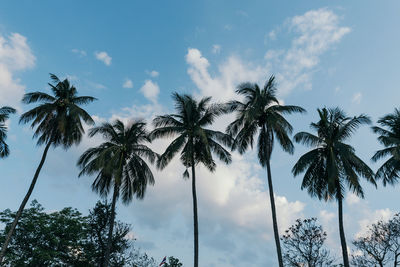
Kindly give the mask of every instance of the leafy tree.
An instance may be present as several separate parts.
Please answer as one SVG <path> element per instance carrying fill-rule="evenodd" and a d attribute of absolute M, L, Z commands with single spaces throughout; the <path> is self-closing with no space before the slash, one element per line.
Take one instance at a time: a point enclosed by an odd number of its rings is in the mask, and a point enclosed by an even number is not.
<path fill-rule="evenodd" d="M 363 124 L 370 124 L 370 119 L 366 115 L 362 115 L 353 117 L 347 117 L 345 113 L 339 108 L 328 109 L 325 108 L 317 110 L 320 118 L 317 123 L 311 123 L 311 128 L 317 132 L 317 135 L 306 132 L 297 133 L 294 137 L 295 141 L 311 147 L 313 149 L 302 156 L 293 167 L 292 171 L 295 176 L 305 172 L 302 183 L 301 189 L 306 189 L 310 195 L 326 201 L 335 199 L 338 203 L 339 228 L 342 251 L 344 266 L 349 267 L 348 255 L 343 223 L 343 208 L 342 204 L 345 194 L 346 187 L 355 194 L 363 199 L 364 192 L 361 186 L 359 177 L 363 177 L 369 182 L 376 186 L 373 172 L 368 165 L 361 160 L 355 153 L 355 149 L 350 145 L 344 142 Z"/>
<path fill-rule="evenodd" d="M 131 202 L 134 196 L 138 199 L 143 199 L 145 194 L 147 184 L 154 184 L 154 177 L 149 167 L 144 159 L 148 159 L 151 163 L 159 156 L 144 144 L 150 141 L 146 129 L 146 123 L 142 121 L 134 121 L 128 125 L 124 125 L 119 119 L 112 124 L 104 122 L 101 126 L 92 128 L 89 133 L 90 138 L 99 133 L 104 137 L 105 142 L 96 147 L 89 149 L 82 154 L 77 163 L 81 170 L 79 176 L 84 175 L 97 175 L 92 185 L 92 189 L 105 198 L 112 189 L 113 191 L 108 239 L 105 252 L 103 266 L 108 266 L 111 247 L 115 216 L 115 208 L 118 197 L 121 193 L 123 203 L 127 204 Z"/>
<path fill-rule="evenodd" d="M 275 137 L 283 150 L 291 154 L 293 153 L 294 147 L 289 137 L 293 130 L 291 125 L 284 117 L 284 115 L 294 113 L 302 113 L 306 111 L 302 108 L 297 106 L 285 105 L 281 105 L 276 97 L 275 76 L 271 76 L 262 89 L 257 84 L 247 83 L 241 84 L 235 92 L 244 97 L 244 102 L 236 101 L 230 101 L 227 105 L 229 111 L 236 111 L 237 115 L 236 119 L 227 127 L 227 133 L 235 138 L 232 148 L 238 150 L 241 154 L 245 153 L 247 149 L 253 147 L 254 139 L 258 134 L 257 148 L 258 146 L 258 158 L 261 166 L 267 169 L 269 194 L 270 200 L 273 223 L 274 234 L 278 258 L 279 266 L 283 267 L 282 255 L 281 251 L 275 205 L 270 163 Z"/>
<path fill-rule="evenodd" d="M 9 153 L 9 149 L 7 144 L 5 141 L 7 137 L 7 127 L 5 123 L 7 119 L 8 119 L 10 114 L 12 114 L 16 112 L 16 110 L 10 107 L 5 106 L 0 108 L 0 158 L 8 157 Z"/>
<path fill-rule="evenodd" d="M 179 259 L 172 256 L 168 257 L 168 263 L 165 263 L 163 267 L 182 267 L 183 265 L 179 260 Z"/>
<path fill-rule="evenodd" d="M 153 258 L 147 255 L 147 253 L 143 253 L 138 249 L 134 249 L 131 254 L 132 260 L 132 267 L 154 267 L 158 266 Z"/>
<path fill-rule="evenodd" d="M 61 146 L 66 150 L 74 144 L 79 144 L 84 132 L 82 120 L 89 125 L 94 123 L 91 117 L 80 105 L 88 104 L 96 99 L 89 96 L 78 96 L 76 88 L 70 85 L 69 80 L 60 81 L 58 77 L 53 74 L 49 74 L 54 84 L 49 84 L 52 90 L 53 96 L 43 92 L 26 93 L 21 101 L 26 104 L 38 103 L 38 106 L 22 114 L 20 119 L 20 123 L 25 123 L 32 122 L 30 127 L 35 128 L 34 138 L 38 138 L 37 145 L 45 144 L 45 148 L 40 162 L 37 168 L 28 191 L 23 200 L 18 210 L 4 242 L 0 254 L 0 265 L 2 261 L 7 248 L 23 210 L 31 195 L 47 155 L 50 146 L 56 147 Z"/>
<path fill-rule="evenodd" d="M 42 206 L 35 200 L 33 200 L 30 208 L 24 210 L 18 225 L 14 236 L 5 255 L 3 264 L 14 266 L 51 266 L 65 264 L 77 266 L 84 266 L 85 261 L 80 252 L 84 245 L 84 241 L 86 237 L 85 231 L 86 227 L 85 220 L 78 211 L 71 208 L 65 208 L 60 211 L 47 214 Z M 0 213 L 0 221 L 6 225 L 0 236 L 3 242 L 7 232 L 11 225 L 16 214 L 8 209 Z"/>
<path fill-rule="evenodd" d="M 395 214 L 393 218 L 386 222 L 384 221 L 380 221 L 369 227 L 368 235 L 360 237 L 353 241 L 354 245 L 359 252 L 352 256 L 352 265 L 363 267 L 372 266 L 400 266 L 400 214 Z"/>
<path fill-rule="evenodd" d="M 283 245 L 283 260 L 285 266 L 300 267 L 317 267 L 334 266 L 334 258 L 330 256 L 329 251 L 323 246 L 327 235 L 325 231 L 323 231 L 322 226 L 317 224 L 317 219 L 315 218 L 301 220 L 297 219 L 295 224 L 290 227 L 281 238 Z"/>
<path fill-rule="evenodd" d="M 88 232 L 87 233 L 86 255 L 86 259 L 92 259 L 88 262 L 94 266 L 101 266 L 105 259 L 105 255 L 107 250 L 108 232 L 112 209 L 112 205 L 106 202 L 102 202 L 98 201 L 95 206 L 90 212 L 86 220 Z M 117 267 L 125 266 L 132 261 L 132 256 L 127 253 L 131 247 L 131 242 L 126 237 L 131 229 L 130 225 L 123 223 L 119 221 L 115 221 L 113 231 L 110 251 L 109 266 Z"/>
<path fill-rule="evenodd" d="M 382 179 L 384 187 L 387 184 L 393 185 L 398 182 L 400 173 L 400 109 L 395 109 L 394 113 L 386 115 L 378 120 L 378 123 L 383 127 L 374 126 L 372 128 L 374 132 L 380 135 L 378 138 L 379 142 L 386 148 L 380 150 L 376 152 L 372 158 L 375 162 L 382 158 L 389 157 L 389 159 L 377 170 L 376 175 L 376 179 Z"/>
<path fill-rule="evenodd" d="M 104 260 L 104 256 L 106 251 L 106 243 L 108 236 L 108 225 L 111 214 L 111 205 L 103 202 L 97 202 L 96 206 L 90 211 L 89 216 L 85 217 L 75 209 L 69 208 L 65 208 L 60 211 L 50 213 L 46 213 L 41 205 L 35 200 L 33 200 L 29 209 L 25 209 L 21 217 L 14 236 L 5 255 L 3 264 L 15 266 L 100 266 Z M 125 238 L 131 227 L 129 225 L 116 220 L 112 240 L 113 240 L 110 255 L 110 266 L 115 267 L 120 267 L 129 265 L 136 261 L 143 256 L 139 253 L 132 253 L 132 241 Z M 0 213 L 0 222 L 7 225 L 0 233 L 0 240 L 4 240 L 7 231 L 17 213 L 6 210 Z"/>
<path fill-rule="evenodd" d="M 184 174 L 184 178 L 189 178 L 189 173 L 187 169 L 191 167 L 192 175 L 193 218 L 194 224 L 194 266 L 198 267 L 198 223 L 197 206 L 196 183 L 195 166 L 201 163 L 212 172 L 216 169 L 216 164 L 212 156 L 212 152 L 221 160 L 228 165 L 231 161 L 231 155 L 220 143 L 227 145 L 231 145 L 231 138 L 227 135 L 221 132 L 205 128 L 213 123 L 216 118 L 225 112 L 221 104 L 210 104 L 211 97 L 207 97 L 197 101 L 188 95 L 181 95 L 174 92 L 173 97 L 177 113 L 173 114 L 158 116 L 153 121 L 156 128 L 151 132 L 151 139 L 166 137 L 176 137 L 169 145 L 158 161 L 157 166 L 161 169 L 165 168 L 177 153 L 181 151 L 180 156 L 181 162 L 186 168 Z"/>

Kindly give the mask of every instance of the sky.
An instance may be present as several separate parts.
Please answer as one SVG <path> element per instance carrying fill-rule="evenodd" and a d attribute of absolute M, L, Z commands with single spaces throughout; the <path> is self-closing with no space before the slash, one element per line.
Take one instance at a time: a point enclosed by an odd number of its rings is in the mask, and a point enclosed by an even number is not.
<path fill-rule="evenodd" d="M 282 103 L 303 106 L 308 112 L 304 115 L 292 115 L 288 117 L 296 132 L 309 130 L 309 124 L 318 119 L 316 108 L 341 106 L 349 115 L 368 114 L 374 121 L 398 107 L 400 76 L 400 33 L 400 2 L 394 0 L 382 1 L 221 1 L 73 1 L 2 1 L 0 5 L 0 106 L 14 106 L 19 112 L 10 118 L 8 141 L 12 155 L 0 161 L 0 209 L 17 209 L 27 190 L 44 148 L 37 146 L 28 125 L 18 125 L 18 116 L 33 106 L 25 106 L 20 101 L 24 93 L 38 90 L 48 92 L 49 72 L 69 79 L 81 95 L 90 95 L 99 99 L 85 108 L 98 123 L 118 118 L 128 121 L 135 118 L 144 118 L 150 125 L 154 116 L 173 112 L 172 92 L 187 93 L 197 97 L 212 96 L 214 101 L 222 102 L 234 99 L 237 85 L 246 81 L 262 84 L 272 75 L 277 77 L 278 98 Z M 259 167 L 254 150 L 242 155 L 233 152 L 233 163 L 227 166 L 220 162 L 214 174 L 199 166 L 197 179 L 200 241 L 200 266 L 277 266 L 266 180 L 266 171 Z M 153 168 L 156 184 L 148 188 L 145 198 L 124 206 L 120 201 L 117 207 L 118 219 L 133 225 L 131 236 L 135 238 L 135 245 L 159 261 L 165 256 L 176 256 L 187 266 L 193 265 L 193 232 L 191 186 L 189 181 L 182 179 L 183 167 L 177 158 L 162 172 Z M 271 163 L 279 226 L 281 234 L 298 218 L 316 217 L 328 233 L 327 246 L 340 257 L 336 202 L 319 202 L 300 189 L 302 176 L 294 178 L 290 171 L 296 161 L 308 149 L 297 144 L 294 155 L 289 155 L 275 145 Z M 51 149 L 31 198 L 37 199 L 49 212 L 71 206 L 86 214 L 100 197 L 90 190 L 93 177 L 79 177 L 76 162 L 80 154 L 90 147 L 98 145 L 101 139 L 85 137 L 79 146 L 66 151 L 61 148 Z M 388 219 L 398 211 L 399 188 L 378 185 L 378 189 L 364 182 L 365 200 L 347 192 L 344 208 L 344 221 L 348 247 L 353 251 L 351 240 L 366 233 L 368 225 L 380 219 Z M 369 127 L 365 125 L 349 140 L 360 157 L 376 170 L 382 162 L 372 163 L 369 159 L 380 146 Z M 222 131 L 233 116 L 225 116 L 216 121 L 214 128 Z M 159 140 L 150 145 L 157 152 L 162 154 L 169 140 Z"/>

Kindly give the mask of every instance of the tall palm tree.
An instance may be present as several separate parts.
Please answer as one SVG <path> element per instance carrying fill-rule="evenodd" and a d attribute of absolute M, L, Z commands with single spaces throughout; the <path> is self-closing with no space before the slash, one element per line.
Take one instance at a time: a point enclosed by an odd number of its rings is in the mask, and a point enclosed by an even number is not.
<path fill-rule="evenodd" d="M 212 156 L 212 152 L 222 161 L 228 165 L 231 161 L 231 155 L 220 143 L 227 145 L 231 145 L 231 138 L 224 133 L 205 128 L 213 123 L 216 117 L 224 113 L 224 109 L 222 105 L 218 104 L 210 104 L 211 97 L 205 97 L 198 102 L 189 95 L 180 95 L 174 92 L 173 97 L 175 104 L 176 114 L 165 115 L 156 117 L 153 122 L 155 127 L 151 134 L 151 139 L 166 137 L 176 137 L 169 145 L 158 161 L 157 166 L 161 169 L 165 168 L 175 155 L 180 151 L 180 157 L 182 164 L 187 168 L 184 173 L 184 177 L 189 178 L 188 168 L 191 168 L 192 176 L 193 217 L 194 219 L 194 266 L 198 267 L 198 223 L 197 206 L 196 183 L 195 166 L 201 163 L 212 172 L 216 169 L 216 164 Z"/>
<path fill-rule="evenodd" d="M 335 199 L 338 203 L 339 228 L 342 251 L 344 266 L 349 267 L 349 263 L 345 236 L 343 224 L 343 208 L 342 203 L 345 195 L 346 187 L 355 194 L 363 199 L 364 192 L 361 186 L 359 177 L 363 177 L 369 182 L 376 186 L 373 172 L 368 165 L 361 160 L 355 153 L 355 149 L 350 145 L 344 142 L 363 124 L 368 124 L 371 122 L 368 116 L 364 115 L 349 117 L 339 108 L 328 109 L 318 109 L 319 119 L 318 123 L 311 123 L 311 128 L 317 132 L 317 135 L 306 132 L 299 132 L 294 136 L 294 140 L 307 146 L 312 148 L 312 150 L 303 155 L 294 166 L 292 171 L 295 176 L 305 172 L 302 183 L 301 189 L 306 189 L 310 195 L 326 201 Z"/>
<path fill-rule="evenodd" d="M 235 120 L 227 127 L 227 133 L 235 138 L 232 149 L 237 149 L 240 154 L 245 153 L 248 148 L 253 147 L 254 139 L 258 134 L 258 139 L 257 143 L 258 149 L 258 158 L 261 166 L 267 169 L 269 193 L 272 214 L 274 234 L 277 252 L 279 266 L 283 267 L 282 255 L 281 251 L 273 188 L 270 161 L 275 139 L 276 138 L 283 150 L 291 154 L 293 153 L 294 147 L 289 137 L 293 129 L 289 122 L 285 119 L 283 115 L 295 113 L 302 113 L 306 111 L 302 108 L 297 106 L 287 105 L 281 105 L 276 97 L 275 76 L 271 76 L 262 89 L 257 84 L 249 83 L 244 83 L 238 86 L 236 93 L 244 97 L 244 102 L 236 101 L 230 101 L 227 105 L 229 111 L 236 111 L 237 115 Z"/>
<path fill-rule="evenodd" d="M 61 81 L 55 74 L 50 74 L 51 79 L 55 85 L 49 83 L 53 96 L 43 92 L 34 92 L 25 94 L 22 100 L 23 103 L 28 104 L 36 103 L 39 105 L 21 115 L 20 123 L 25 123 L 32 122 L 31 127 L 35 129 L 33 137 L 38 138 L 37 145 L 45 144 L 45 148 L 40 162 L 37 168 L 27 193 L 24 198 L 18 210 L 15 218 L 9 230 L 0 254 L 0 265 L 22 212 L 33 190 L 42 167 L 45 161 L 50 146 L 56 147 L 61 145 L 65 150 L 74 144 L 79 144 L 84 133 L 82 120 L 89 125 L 94 123 L 91 117 L 80 105 L 88 104 L 96 99 L 89 96 L 78 96 L 76 88 L 70 84 L 67 79 Z"/>
<path fill-rule="evenodd" d="M 400 173 L 400 110 L 396 108 L 394 112 L 383 117 L 378 120 L 378 123 L 383 127 L 374 126 L 372 128 L 374 132 L 380 135 L 378 138 L 379 142 L 386 148 L 380 150 L 376 152 L 372 158 L 375 162 L 382 158 L 391 157 L 376 171 L 376 179 L 378 180 L 382 179 L 384 187 L 387 184 L 393 185 L 398 182 Z"/>
<path fill-rule="evenodd" d="M 8 157 L 9 153 L 9 149 L 7 144 L 5 141 L 7 137 L 7 127 L 5 123 L 7 119 L 8 119 L 10 114 L 14 113 L 17 111 L 15 109 L 10 107 L 5 106 L 0 108 L 0 158 Z"/>
<path fill-rule="evenodd" d="M 144 158 L 153 163 L 158 155 L 149 148 L 145 143 L 150 141 L 146 127 L 146 123 L 139 120 L 127 125 L 117 119 L 113 124 L 105 123 L 98 127 L 92 128 L 89 133 L 90 138 L 100 133 L 106 141 L 96 147 L 89 149 L 82 154 L 77 163 L 81 170 L 79 176 L 84 175 L 97 175 L 92 185 L 92 189 L 103 197 L 107 196 L 110 191 L 113 190 L 111 213 L 110 220 L 107 246 L 104 258 L 103 266 L 109 266 L 113 230 L 115 218 L 115 210 L 116 202 L 121 194 L 123 203 L 127 204 L 131 202 L 134 196 L 138 199 L 143 199 L 145 194 L 147 184 L 154 185 L 154 178 L 152 173 Z"/>

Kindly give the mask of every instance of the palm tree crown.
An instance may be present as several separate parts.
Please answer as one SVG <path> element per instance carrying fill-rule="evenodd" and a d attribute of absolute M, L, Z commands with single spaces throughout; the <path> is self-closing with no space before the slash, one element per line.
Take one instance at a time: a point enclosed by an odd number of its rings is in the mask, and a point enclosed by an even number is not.
<path fill-rule="evenodd" d="M 322 110 L 318 109 L 318 113 L 320 118 L 317 123 L 311 123 L 311 128 L 317 132 L 317 135 L 306 132 L 297 133 L 294 137 L 295 141 L 311 147 L 312 150 L 303 155 L 294 166 L 292 171 L 295 176 L 301 173 L 305 172 L 302 183 L 301 188 L 306 189 L 310 195 L 326 201 L 335 199 L 338 203 L 339 232 L 341 242 L 343 261 L 345 267 L 350 267 L 349 262 L 343 220 L 343 200 L 346 187 L 359 197 L 364 197 L 364 193 L 360 183 L 359 176 L 363 177 L 369 182 L 376 186 L 373 172 L 368 165 L 361 160 L 355 153 L 355 149 L 344 142 L 363 124 L 368 124 L 371 122 L 368 116 L 364 115 L 349 117 L 339 108 L 328 109 L 324 108 Z"/>
<path fill-rule="evenodd" d="M 9 149 L 7 144 L 5 141 L 7 137 L 7 127 L 5 122 L 9 117 L 9 115 L 16 112 L 16 110 L 15 109 L 10 107 L 5 106 L 0 108 L 0 158 L 8 157 L 9 153 Z"/>
<path fill-rule="evenodd" d="M 154 177 L 149 167 L 144 158 L 153 163 L 158 155 L 149 148 L 145 143 L 150 141 L 146 129 L 146 123 L 140 120 L 134 121 L 127 126 L 118 119 L 113 124 L 105 123 L 98 127 L 92 128 L 89 132 L 90 138 L 99 133 L 105 138 L 105 142 L 96 147 L 89 149 L 82 154 L 78 161 L 78 166 L 82 167 L 79 176 L 97 174 L 96 178 L 92 185 L 92 189 L 103 196 L 107 195 L 112 187 L 117 186 L 117 190 L 122 192 L 122 199 L 124 203 L 129 203 L 135 195 L 139 199 L 143 198 L 146 190 L 147 184 L 154 184 Z"/>
<path fill-rule="evenodd" d="M 86 174 L 97 174 L 91 188 L 102 196 L 107 196 L 111 189 L 113 189 L 112 203 L 107 246 L 103 261 L 102 266 L 108 267 L 109 263 L 115 217 L 115 210 L 117 199 L 122 191 L 122 201 L 126 204 L 132 201 L 134 196 L 139 199 L 143 199 L 148 184 L 154 184 L 154 177 L 149 167 L 143 158 L 148 160 L 153 163 L 158 156 L 145 143 L 150 141 L 146 129 L 146 123 L 140 120 L 134 121 L 126 126 L 121 120 L 116 120 L 113 124 L 105 123 L 98 127 L 92 128 L 88 135 L 92 137 L 97 134 L 101 134 L 106 141 L 95 148 L 90 148 L 82 154 L 77 163 L 81 170 L 79 176 Z"/>
<path fill-rule="evenodd" d="M 355 131 L 360 126 L 371 122 L 368 116 L 363 115 L 352 117 L 347 117 L 343 110 L 338 108 L 328 109 L 318 109 L 320 120 L 316 123 L 311 123 L 311 128 L 317 132 L 317 135 L 306 132 L 297 133 L 294 137 L 295 141 L 314 148 L 302 156 L 291 170 L 295 176 L 305 171 L 305 173 L 301 187 L 302 189 L 306 188 L 311 196 L 326 200 L 339 199 L 343 199 L 346 186 L 359 197 L 364 197 L 364 193 L 359 180 L 359 176 L 363 177 L 369 182 L 375 185 L 374 174 L 370 167 L 359 158 L 355 153 L 355 149 L 345 142 Z"/>
<path fill-rule="evenodd" d="M 194 267 L 198 267 L 198 250 L 198 224 L 196 183 L 195 166 L 200 163 L 207 167 L 211 171 L 215 171 L 216 165 L 211 153 L 216 154 L 219 159 L 228 165 L 231 161 L 231 155 L 220 143 L 231 146 L 231 137 L 224 133 L 205 128 L 213 123 L 216 117 L 226 112 L 222 104 L 210 104 L 211 97 L 205 97 L 198 102 L 188 95 L 180 95 L 174 92 L 173 97 L 175 104 L 176 114 L 165 115 L 156 117 L 153 122 L 156 128 L 152 131 L 151 136 L 152 139 L 164 137 L 173 137 L 177 136 L 170 144 L 160 158 L 157 164 L 160 169 L 163 169 L 180 150 L 181 152 L 181 160 L 186 169 L 184 173 L 184 177 L 189 178 L 189 173 L 187 169 L 190 167 L 192 171 L 192 187 L 193 209 L 194 235 Z"/>
<path fill-rule="evenodd" d="M 227 133 L 235 138 L 231 149 L 237 149 L 242 155 L 250 146 L 252 149 L 255 137 L 258 133 L 258 158 L 261 165 L 267 168 L 269 193 L 275 240 L 279 266 L 283 267 L 283 263 L 279 237 L 273 188 L 270 161 L 275 138 L 277 139 L 283 150 L 292 154 L 295 149 L 289 137 L 293 130 L 292 126 L 284 117 L 284 115 L 298 112 L 299 114 L 306 111 L 302 108 L 297 106 L 281 105 L 276 96 L 275 77 L 271 76 L 262 89 L 257 84 L 247 83 L 241 84 L 235 92 L 244 97 L 244 102 L 236 101 L 231 101 L 227 103 L 227 110 L 232 112 L 236 111 L 237 115 L 235 120 L 227 126 Z"/>
<path fill-rule="evenodd" d="M 232 142 L 229 136 L 221 132 L 205 128 L 213 123 L 216 117 L 226 112 L 221 104 L 210 104 L 211 97 L 205 97 L 198 102 L 188 95 L 180 95 L 174 92 L 173 97 L 177 114 L 172 114 L 159 116 L 154 119 L 154 126 L 156 127 L 151 134 L 152 139 L 177 136 L 171 143 L 166 150 L 161 156 L 157 164 L 160 169 L 164 168 L 181 149 L 181 161 L 186 168 L 192 167 L 192 155 L 194 159 L 194 165 L 201 163 L 210 170 L 214 172 L 216 165 L 211 153 L 215 153 L 219 159 L 227 164 L 231 162 L 231 155 L 220 143 L 230 146 Z M 186 170 L 185 175 L 189 175 Z"/>
<path fill-rule="evenodd" d="M 38 106 L 23 114 L 20 119 L 20 123 L 28 123 L 32 120 L 31 127 L 36 129 L 33 137 L 38 137 L 38 145 L 51 142 L 53 146 L 62 145 L 65 149 L 74 144 L 78 144 L 80 141 L 84 132 L 81 120 L 90 125 L 94 123 L 90 115 L 83 109 L 80 106 L 94 101 L 96 98 L 89 96 L 77 96 L 77 91 L 75 87 L 71 85 L 67 79 L 60 81 L 56 75 L 50 74 L 51 78 L 55 85 L 49 83 L 53 96 L 43 92 L 34 92 L 25 94 L 22 100 L 24 104 L 40 103 Z"/>
<path fill-rule="evenodd" d="M 375 162 L 382 158 L 390 157 L 376 172 L 376 179 L 382 179 L 384 186 L 387 184 L 393 185 L 398 182 L 400 173 L 400 110 L 396 108 L 394 112 L 383 117 L 378 120 L 378 122 L 382 127 L 375 126 L 372 128 L 374 132 L 380 135 L 378 138 L 379 141 L 385 148 L 376 152 L 372 158 Z"/>
<path fill-rule="evenodd" d="M 283 150 L 292 154 L 294 150 L 293 144 L 289 137 L 293 130 L 289 122 L 285 119 L 283 115 L 294 113 L 302 113 L 306 111 L 299 106 L 287 105 L 281 105 L 276 96 L 275 77 L 271 76 L 262 89 L 257 84 L 247 83 L 241 84 L 236 91 L 239 95 L 244 96 L 244 102 L 236 101 L 231 101 L 227 104 L 229 111 L 237 111 L 237 117 L 227 128 L 227 133 L 235 137 L 233 148 L 238 150 L 242 155 L 250 146 L 252 149 L 255 137 L 259 132 L 258 139 L 258 156 L 260 164 L 265 167 L 270 158 L 273 149 L 274 139 L 277 139 Z"/>

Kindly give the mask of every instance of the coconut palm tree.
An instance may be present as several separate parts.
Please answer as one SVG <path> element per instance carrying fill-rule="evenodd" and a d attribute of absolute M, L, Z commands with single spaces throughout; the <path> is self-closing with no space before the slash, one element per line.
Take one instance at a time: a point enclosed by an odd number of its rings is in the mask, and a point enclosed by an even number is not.
<path fill-rule="evenodd" d="M 194 266 L 198 267 L 198 221 L 197 206 L 196 183 L 195 166 L 201 163 L 211 172 L 215 170 L 216 164 L 212 156 L 212 152 L 222 161 L 228 165 L 231 161 L 231 155 L 220 143 L 227 145 L 231 145 L 231 138 L 224 133 L 205 128 L 212 125 L 216 117 L 224 113 L 224 109 L 222 105 L 218 104 L 210 104 L 211 97 L 206 97 L 198 101 L 187 95 L 181 95 L 174 92 L 173 97 L 175 104 L 176 113 L 167 115 L 157 116 L 153 121 L 155 128 L 150 135 L 152 139 L 167 137 L 175 137 L 158 160 L 157 165 L 160 169 L 164 169 L 177 153 L 180 152 L 180 158 L 182 163 L 186 169 L 184 173 L 184 178 L 189 178 L 189 173 L 187 169 L 191 167 L 192 179 L 193 213 L 194 223 Z"/>
<path fill-rule="evenodd" d="M 14 113 L 17 111 L 15 109 L 10 107 L 5 106 L 0 108 L 0 158 L 8 157 L 9 153 L 9 149 L 7 144 L 5 141 L 7 137 L 7 127 L 5 123 L 7 119 L 8 119 L 10 114 Z"/>
<path fill-rule="evenodd" d="M 363 177 L 369 182 L 376 186 L 373 172 L 368 165 L 361 160 L 355 153 L 355 149 L 350 145 L 345 143 L 358 128 L 363 124 L 369 124 L 370 120 L 368 116 L 364 115 L 349 117 L 339 108 L 328 109 L 324 108 L 318 109 L 319 119 L 318 123 L 311 123 L 311 128 L 317 132 L 316 135 L 306 132 L 299 132 L 294 136 L 294 140 L 307 146 L 313 149 L 302 156 L 301 156 L 292 169 L 294 176 L 304 173 L 301 189 L 307 189 L 308 193 L 313 197 L 327 201 L 335 199 L 338 203 L 338 208 L 339 228 L 342 251 L 344 266 L 349 267 L 349 263 L 345 236 L 343 224 L 343 208 L 342 203 L 345 196 L 346 187 L 355 194 L 363 199 L 364 192 L 361 186 L 359 177 Z"/>
<path fill-rule="evenodd" d="M 86 175 L 97 175 L 92 185 L 92 189 L 103 197 L 107 196 L 112 189 L 113 191 L 111 212 L 107 245 L 103 263 L 105 267 L 109 266 L 113 230 L 115 218 L 115 210 L 116 202 L 121 194 L 124 205 L 130 203 L 135 196 L 138 199 L 144 199 L 146 188 L 148 184 L 154 185 L 154 177 L 148 165 L 144 159 L 148 159 L 152 164 L 156 159 L 159 156 L 149 148 L 145 143 L 150 142 L 145 122 L 138 120 L 126 125 L 118 119 L 112 123 L 103 123 L 101 126 L 93 128 L 89 131 L 89 136 L 92 137 L 98 134 L 102 135 L 105 140 L 105 142 L 96 147 L 89 149 L 82 154 L 77 163 L 81 170 L 79 176 Z"/>
<path fill-rule="evenodd" d="M 18 210 L 15 218 L 9 229 L 0 254 L 0 265 L 22 212 L 33 190 L 42 167 L 45 161 L 50 146 L 56 147 L 61 146 L 66 150 L 74 144 L 79 144 L 84 133 L 82 121 L 88 124 L 93 124 L 94 122 L 90 115 L 83 109 L 79 106 L 87 104 L 95 100 L 95 98 L 88 96 L 78 96 L 76 88 L 70 84 L 67 79 L 62 81 L 53 74 L 49 74 L 54 84 L 49 83 L 53 96 L 43 92 L 34 92 L 25 94 L 22 100 L 23 103 L 28 104 L 38 103 L 38 105 L 32 109 L 21 115 L 20 123 L 27 123 L 31 122 L 31 127 L 35 129 L 33 137 L 38 138 L 37 145 L 46 145 L 40 162 L 37 168 L 27 193 L 24 198 Z"/>
<path fill-rule="evenodd" d="M 382 126 L 380 127 L 376 126 L 372 127 L 374 132 L 380 135 L 378 138 L 379 142 L 386 148 L 380 150 L 375 153 L 372 159 L 375 162 L 382 158 L 389 157 L 389 159 L 377 170 L 376 175 L 376 179 L 378 180 L 382 179 L 384 187 L 388 184 L 393 185 L 398 182 L 400 173 L 400 110 L 396 108 L 394 113 L 386 115 L 378 120 L 378 123 Z"/>
<path fill-rule="evenodd" d="M 237 149 L 240 154 L 245 153 L 248 148 L 253 147 L 254 139 L 258 134 L 257 147 L 258 145 L 258 158 L 261 166 L 267 169 L 269 193 L 272 214 L 274 234 L 277 252 L 279 266 L 283 267 L 282 255 L 281 251 L 273 188 L 270 161 L 275 139 L 276 138 L 283 150 L 291 154 L 293 153 L 294 147 L 289 137 L 293 130 L 291 125 L 283 116 L 287 114 L 306 112 L 303 108 L 297 106 L 287 105 L 281 105 L 276 97 L 275 76 L 271 76 L 262 89 L 257 84 L 249 83 L 244 83 L 238 86 L 236 93 L 244 98 L 244 102 L 236 101 L 231 101 L 227 103 L 228 111 L 236 111 L 237 115 L 235 120 L 227 127 L 227 133 L 235 138 L 232 149 Z"/>

